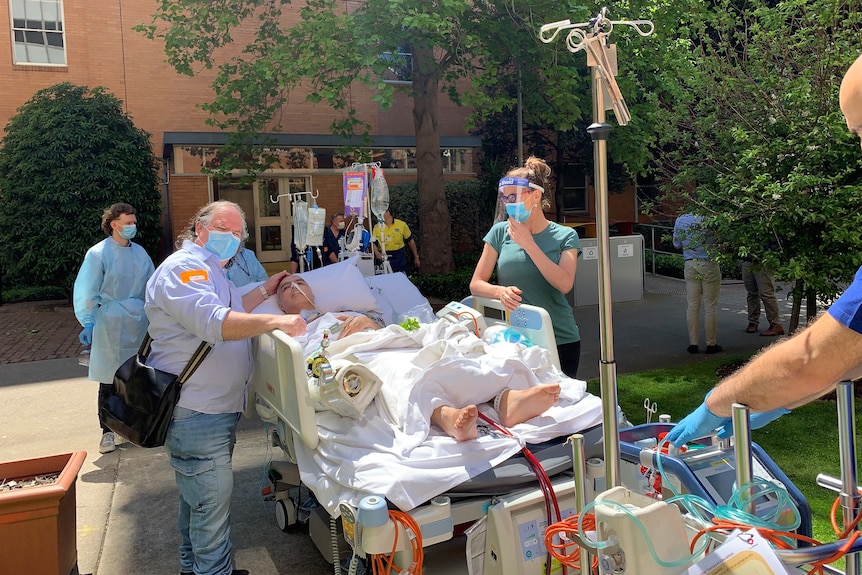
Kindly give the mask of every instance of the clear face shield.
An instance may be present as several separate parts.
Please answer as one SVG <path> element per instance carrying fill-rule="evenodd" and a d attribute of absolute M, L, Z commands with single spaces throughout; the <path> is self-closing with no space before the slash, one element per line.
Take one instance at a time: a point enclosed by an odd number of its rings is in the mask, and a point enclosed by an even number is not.
<path fill-rule="evenodd" d="M 537 191 L 544 194 L 544 188 L 531 182 L 527 178 L 504 177 L 498 182 L 498 202 L 494 222 L 504 221 L 511 217 L 521 222 L 526 221 L 534 208 L 538 205 L 539 201 L 529 202 L 528 198 Z"/>

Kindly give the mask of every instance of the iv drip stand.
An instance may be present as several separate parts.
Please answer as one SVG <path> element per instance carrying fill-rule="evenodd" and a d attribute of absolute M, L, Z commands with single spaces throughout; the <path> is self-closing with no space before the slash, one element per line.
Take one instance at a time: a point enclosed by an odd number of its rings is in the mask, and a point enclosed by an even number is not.
<path fill-rule="evenodd" d="M 603 409 L 603 429 L 606 487 L 611 488 L 620 485 L 618 420 L 617 409 L 618 404 L 616 370 L 613 347 L 612 308 L 609 244 L 607 165 L 607 141 L 612 127 L 604 121 L 606 109 L 613 109 L 619 125 L 625 125 L 631 117 L 614 78 L 616 71 L 616 47 L 609 44 L 607 38 L 616 23 L 630 26 L 643 36 L 651 35 L 654 28 L 650 21 L 611 21 L 607 19 L 607 8 L 602 8 L 598 16 L 586 23 L 572 24 L 568 20 L 542 25 L 539 38 L 545 43 L 553 41 L 561 30 L 570 29 L 566 39 L 567 50 L 574 53 L 586 49 L 591 78 L 593 123 L 587 129 L 593 141 L 597 237 L 600 334 L 601 357 L 600 362 L 600 380 Z M 610 108 L 604 103 L 607 95 L 610 100 Z"/>

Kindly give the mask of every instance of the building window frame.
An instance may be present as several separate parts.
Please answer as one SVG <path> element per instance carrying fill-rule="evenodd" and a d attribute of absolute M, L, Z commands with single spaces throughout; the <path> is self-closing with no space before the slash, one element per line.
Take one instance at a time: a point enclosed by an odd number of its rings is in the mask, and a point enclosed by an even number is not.
<path fill-rule="evenodd" d="M 581 171 L 579 167 L 571 166 L 564 166 L 565 173 L 563 180 L 562 190 L 563 198 L 563 213 L 573 215 L 583 215 L 589 212 L 588 208 L 590 179 L 589 175 Z"/>
<path fill-rule="evenodd" d="M 67 60 L 63 0 L 11 0 L 9 4 L 12 44 L 11 44 L 13 64 L 18 65 L 54 67 L 67 67 Z M 38 14 L 30 12 L 38 10 Z"/>

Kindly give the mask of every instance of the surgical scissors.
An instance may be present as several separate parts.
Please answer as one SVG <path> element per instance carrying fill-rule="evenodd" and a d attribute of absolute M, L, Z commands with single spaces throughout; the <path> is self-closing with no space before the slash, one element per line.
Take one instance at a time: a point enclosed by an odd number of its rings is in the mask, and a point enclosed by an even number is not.
<path fill-rule="evenodd" d="M 644 407 L 646 411 L 646 423 L 651 423 L 652 417 L 657 411 L 657 402 L 650 402 L 649 398 L 644 398 Z"/>

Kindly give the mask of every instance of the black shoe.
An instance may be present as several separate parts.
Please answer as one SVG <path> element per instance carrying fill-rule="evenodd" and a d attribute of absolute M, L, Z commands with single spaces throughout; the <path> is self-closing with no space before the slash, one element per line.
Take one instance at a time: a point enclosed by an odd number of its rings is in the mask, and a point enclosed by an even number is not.
<path fill-rule="evenodd" d="M 689 345 L 687 349 L 687 352 L 691 354 L 695 354 L 699 353 L 699 346 L 697 345 Z"/>
<path fill-rule="evenodd" d="M 709 354 L 713 354 L 718 353 L 723 351 L 723 348 L 719 345 L 708 345 L 706 348 L 706 353 Z"/>
<path fill-rule="evenodd" d="M 250 575 L 250 572 L 248 570 L 240 569 L 235 569 L 232 571 L 232 575 Z M 194 575 L 194 573 L 192 572 L 180 572 L 180 575 Z"/>

